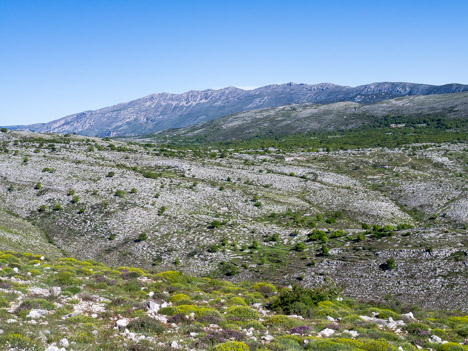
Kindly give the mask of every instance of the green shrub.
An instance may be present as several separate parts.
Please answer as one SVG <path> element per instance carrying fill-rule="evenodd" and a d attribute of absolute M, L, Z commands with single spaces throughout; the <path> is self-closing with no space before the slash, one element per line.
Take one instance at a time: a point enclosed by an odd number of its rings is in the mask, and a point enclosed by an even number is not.
<path fill-rule="evenodd" d="M 248 307 L 244 306 L 236 306 L 229 308 L 227 311 L 227 316 L 232 319 L 239 320 L 256 320 L 260 317 L 259 316 L 258 312 Z"/>
<path fill-rule="evenodd" d="M 320 302 L 330 300 L 338 296 L 339 291 L 336 287 L 332 286 L 310 289 L 305 288 L 299 285 L 295 285 L 292 289 L 283 289 L 280 294 L 268 307 L 272 310 L 280 313 L 291 314 L 298 314 L 304 316 L 304 317 L 308 315 L 310 310 Z"/>
<path fill-rule="evenodd" d="M 127 327 L 130 331 L 141 333 L 147 333 L 162 334 L 165 329 L 164 325 L 159 321 L 155 319 L 151 318 L 147 316 L 145 316 L 134 320 L 130 321 Z"/>
<path fill-rule="evenodd" d="M 449 342 L 439 346 L 437 349 L 437 351 L 465 351 L 468 350 L 459 344 L 451 342 Z"/>
<path fill-rule="evenodd" d="M 42 309 L 51 310 L 55 308 L 55 305 L 51 302 L 44 299 L 30 299 L 28 300 L 24 300 L 21 304 L 18 309 L 21 310 Z"/>
<path fill-rule="evenodd" d="M 247 306 L 247 304 L 243 298 L 236 296 L 235 297 L 231 297 L 227 302 L 227 305 L 236 306 Z"/>
<path fill-rule="evenodd" d="M 125 196 L 125 192 L 122 190 L 116 190 L 114 195 L 120 198 L 123 198 Z"/>
<path fill-rule="evenodd" d="M 234 264 L 230 262 L 227 262 L 223 261 L 219 263 L 219 270 L 220 274 L 227 276 L 233 276 L 237 274 L 238 272 L 238 267 Z"/>
<path fill-rule="evenodd" d="M 7 346 L 8 344 L 8 348 L 4 348 L 7 349 L 24 350 L 29 349 L 33 350 L 34 346 L 33 342 L 27 337 L 23 336 L 19 334 L 16 334 L 12 333 L 14 334 L 0 335 L 0 345 Z"/>
<path fill-rule="evenodd" d="M 360 350 L 348 345 L 347 345 L 330 340 L 324 339 L 326 340 L 315 339 L 314 341 L 313 338 L 308 347 L 309 350 L 320 351 L 343 351 Z M 386 349 L 375 349 L 375 351 L 386 351 Z"/>
<path fill-rule="evenodd" d="M 297 242 L 293 248 L 293 250 L 300 252 L 304 251 L 306 249 L 305 245 L 301 242 Z"/>
<path fill-rule="evenodd" d="M 274 315 L 265 320 L 265 324 L 269 326 L 278 327 L 276 328 L 290 329 L 299 324 L 298 323 L 297 321 L 289 317 L 282 315 Z"/>
<path fill-rule="evenodd" d="M 253 285 L 253 289 L 261 293 L 264 297 L 268 297 L 273 295 L 277 290 L 275 286 L 271 284 L 267 283 L 261 283 L 261 282 Z"/>
<path fill-rule="evenodd" d="M 188 295 L 184 294 L 175 294 L 177 295 L 173 295 L 170 299 L 170 301 L 174 303 L 180 300 L 190 300 L 190 297 Z"/>
<path fill-rule="evenodd" d="M 251 349 L 245 343 L 241 342 L 231 341 L 227 341 L 229 342 L 222 343 L 215 346 L 215 350 L 218 351 L 248 351 Z"/>

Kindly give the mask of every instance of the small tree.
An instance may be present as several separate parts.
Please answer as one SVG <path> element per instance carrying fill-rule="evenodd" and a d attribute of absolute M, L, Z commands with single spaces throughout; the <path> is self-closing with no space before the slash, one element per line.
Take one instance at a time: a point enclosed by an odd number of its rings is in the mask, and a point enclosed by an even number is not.
<path fill-rule="evenodd" d="M 108 172 L 108 173 L 106 177 L 109 177 L 110 178 L 114 176 L 115 174 L 115 172 L 112 171 Z"/>
<path fill-rule="evenodd" d="M 167 207 L 163 206 L 159 208 L 158 213 L 159 216 L 162 216 L 166 210 L 166 208 Z"/>
<path fill-rule="evenodd" d="M 215 220 L 211 222 L 210 227 L 214 229 L 215 228 L 220 228 L 221 226 L 221 222 L 219 220 Z"/>
<path fill-rule="evenodd" d="M 40 182 L 39 181 L 37 184 L 36 182 L 35 189 L 38 190 L 42 188 L 42 186 Z"/>
<path fill-rule="evenodd" d="M 214 245 L 211 245 L 208 250 L 208 252 L 213 253 L 219 252 L 218 251 L 218 246 Z"/>
<path fill-rule="evenodd" d="M 323 244 L 321 248 L 321 255 L 326 256 L 330 255 L 329 254 L 329 249 L 327 245 Z"/>
<path fill-rule="evenodd" d="M 76 196 L 73 196 L 71 202 L 75 204 L 77 204 L 79 202 L 80 198 L 78 195 L 74 195 Z"/>
<path fill-rule="evenodd" d="M 259 244 L 257 240 L 253 240 L 251 247 L 251 249 L 255 249 L 255 250 L 259 249 Z"/>
<path fill-rule="evenodd" d="M 394 258 L 393 257 L 389 258 L 386 262 L 386 265 L 388 270 L 392 270 L 396 268 L 396 263 Z"/>
<path fill-rule="evenodd" d="M 147 234 L 145 232 L 141 232 L 143 233 L 140 233 L 137 239 L 137 242 L 139 242 L 147 240 L 148 238 Z"/>

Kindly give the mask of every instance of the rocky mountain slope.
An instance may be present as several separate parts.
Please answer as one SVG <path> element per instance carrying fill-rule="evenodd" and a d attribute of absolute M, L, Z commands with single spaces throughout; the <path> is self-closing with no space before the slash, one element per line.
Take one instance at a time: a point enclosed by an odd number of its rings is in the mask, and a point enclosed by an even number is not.
<path fill-rule="evenodd" d="M 276 149 L 217 150 L 211 149 L 177 149 L 87 137 L 50 135 L 3 130 L 0 134 L 0 214 L 5 217 L 0 227 L 0 248 L 18 247 L 18 240 L 11 236 L 21 235 L 24 247 L 36 247 L 52 256 L 70 255 L 80 259 L 95 259 L 114 265 L 130 265 L 168 270 L 176 269 L 199 276 L 222 277 L 236 281 L 263 280 L 283 284 L 299 283 L 311 287 L 331 280 L 344 287 L 344 295 L 368 300 L 381 299 L 390 293 L 397 300 L 415 303 L 429 308 L 466 309 L 468 279 L 466 275 L 467 253 L 467 144 L 462 141 L 439 144 L 419 144 L 390 149 L 381 147 L 331 151 L 322 149 L 287 151 Z M 29 241 L 23 227 L 35 233 Z"/>
<path fill-rule="evenodd" d="M 140 99 L 93 111 L 87 111 L 71 115 L 48 123 L 25 126 L 16 126 L 15 128 L 38 132 L 71 133 L 93 136 L 123 136 L 144 134 L 174 128 L 185 127 L 234 113 L 262 108 L 269 108 L 293 104 L 310 103 L 328 104 L 343 101 L 347 101 L 365 104 L 402 96 L 440 94 L 468 91 L 468 85 L 452 84 L 437 86 L 409 83 L 395 83 L 383 82 L 353 87 L 339 86 L 327 83 L 312 85 L 291 83 L 278 85 L 271 85 L 248 91 L 232 87 L 218 90 L 191 91 L 181 94 L 172 94 L 164 93 L 150 95 Z"/>
<path fill-rule="evenodd" d="M 205 141 L 222 141 L 239 140 L 262 136 L 280 136 L 296 134 L 353 129 L 371 125 L 380 119 L 390 116 L 409 119 L 413 118 L 438 117 L 445 119 L 468 119 L 468 92 L 450 94 L 440 94 L 424 96 L 413 96 L 401 97 L 368 104 L 362 104 L 354 102 L 341 102 L 322 105 L 310 104 L 289 105 L 272 108 L 242 112 L 188 127 L 156 133 L 155 137 L 164 140 L 168 137 L 178 137 L 187 139 L 194 138 Z"/>

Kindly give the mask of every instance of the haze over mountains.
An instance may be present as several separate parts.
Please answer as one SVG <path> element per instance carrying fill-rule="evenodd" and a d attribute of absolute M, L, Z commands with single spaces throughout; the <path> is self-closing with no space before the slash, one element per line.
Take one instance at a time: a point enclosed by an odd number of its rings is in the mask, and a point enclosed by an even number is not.
<path fill-rule="evenodd" d="M 228 115 L 241 112 L 265 108 L 271 108 L 294 104 L 314 103 L 319 104 L 327 104 L 347 101 L 362 104 L 369 104 L 402 96 L 444 94 L 468 91 L 468 85 L 450 84 L 439 86 L 412 83 L 388 82 L 381 82 L 354 87 L 340 86 L 328 83 L 324 83 L 313 85 L 290 83 L 277 85 L 271 85 L 251 90 L 244 90 L 232 87 L 217 90 L 191 91 L 180 94 L 159 93 L 150 95 L 136 100 L 97 110 L 78 113 L 47 123 L 42 123 L 25 126 L 15 126 L 10 129 L 20 129 L 44 133 L 73 133 L 92 136 L 126 136 L 146 134 L 173 128 L 187 127 Z"/>

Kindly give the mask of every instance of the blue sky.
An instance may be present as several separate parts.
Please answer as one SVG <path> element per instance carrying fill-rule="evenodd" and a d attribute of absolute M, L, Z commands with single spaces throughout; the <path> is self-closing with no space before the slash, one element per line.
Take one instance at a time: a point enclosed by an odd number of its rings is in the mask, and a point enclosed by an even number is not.
<path fill-rule="evenodd" d="M 162 91 L 178 93 L 194 89 L 219 88 L 227 86 L 250 87 L 287 82 L 310 83 L 329 82 L 351 86 L 380 81 L 406 81 L 431 84 L 468 83 L 468 0 L 342 1 L 333 0 L 285 1 L 234 1 L 230 0 L 200 1 L 169 0 L 165 1 L 69 0 L 0 0 L 0 125 L 25 124 L 50 121 L 72 113 L 103 107 Z"/>

